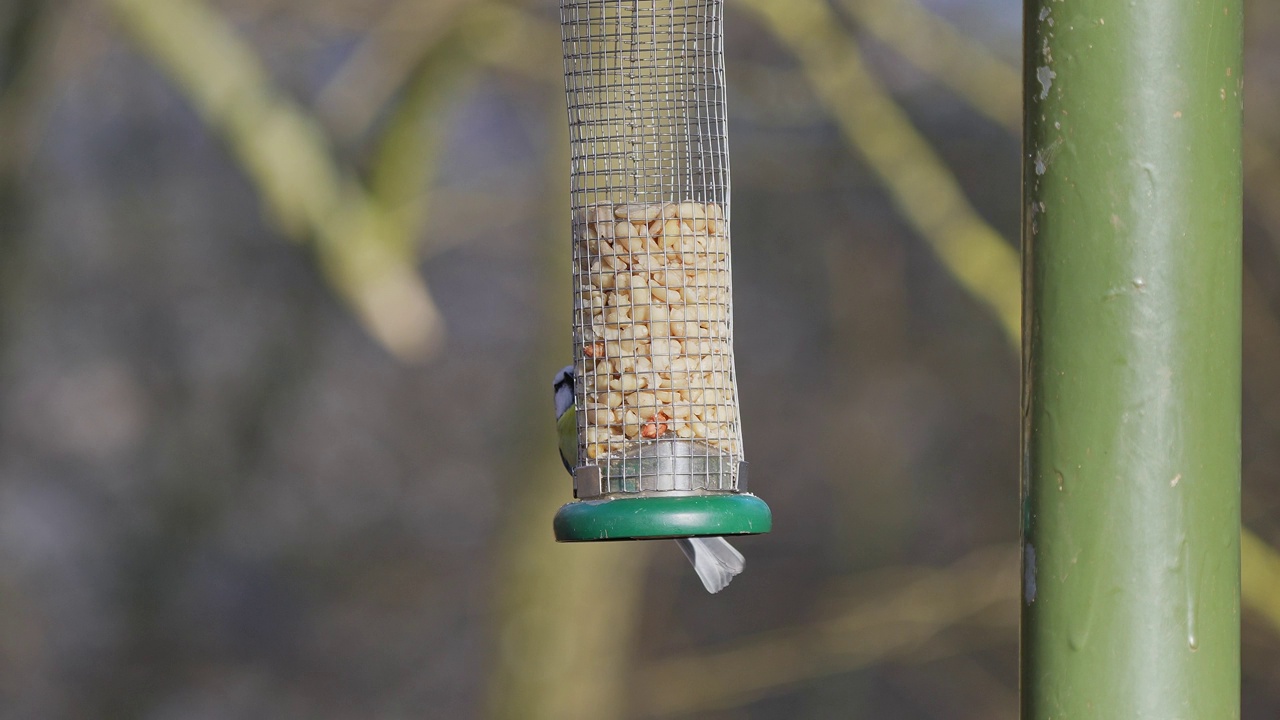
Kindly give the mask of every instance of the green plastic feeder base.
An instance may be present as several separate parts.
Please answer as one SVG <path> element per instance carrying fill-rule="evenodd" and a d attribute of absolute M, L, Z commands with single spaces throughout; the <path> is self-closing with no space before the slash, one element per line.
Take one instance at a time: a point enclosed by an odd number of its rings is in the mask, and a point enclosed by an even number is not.
<path fill-rule="evenodd" d="M 765 502 L 752 494 L 725 494 L 660 497 L 649 496 L 582 501 L 566 504 L 557 513 L 553 522 L 556 541 L 563 542 L 634 540 L 688 537 L 757 534 L 770 532 L 772 524 L 771 511 Z"/>

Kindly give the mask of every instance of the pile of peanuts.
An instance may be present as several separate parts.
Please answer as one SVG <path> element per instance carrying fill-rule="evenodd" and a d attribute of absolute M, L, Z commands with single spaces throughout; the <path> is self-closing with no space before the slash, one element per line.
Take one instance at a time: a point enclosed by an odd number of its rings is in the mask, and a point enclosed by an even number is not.
<path fill-rule="evenodd" d="M 588 206 L 575 225 L 578 242 L 576 283 L 578 336 L 582 351 L 579 374 L 584 396 L 586 458 L 595 459 L 625 450 L 641 440 L 672 437 L 701 441 L 734 455 L 737 451 L 737 417 L 730 338 L 728 242 L 721 206 L 687 201 L 675 203 Z"/>

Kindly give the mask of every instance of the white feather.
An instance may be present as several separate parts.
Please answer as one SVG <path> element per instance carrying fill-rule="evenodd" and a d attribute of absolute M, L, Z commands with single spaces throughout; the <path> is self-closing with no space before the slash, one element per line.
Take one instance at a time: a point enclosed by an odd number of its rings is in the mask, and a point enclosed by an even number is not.
<path fill-rule="evenodd" d="M 702 538 L 677 538 L 677 544 L 691 563 L 707 591 L 714 594 L 726 587 L 734 577 L 743 571 L 745 565 L 744 556 L 722 537 L 706 537 Z"/>

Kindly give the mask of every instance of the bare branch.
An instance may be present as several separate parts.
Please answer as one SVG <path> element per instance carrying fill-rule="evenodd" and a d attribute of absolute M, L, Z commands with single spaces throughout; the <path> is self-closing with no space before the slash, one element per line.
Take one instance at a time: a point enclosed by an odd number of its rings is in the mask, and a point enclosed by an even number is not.
<path fill-rule="evenodd" d="M 1022 120 L 1020 72 L 1016 66 L 1001 59 L 980 43 L 967 36 L 914 0 L 841 0 L 842 6 L 879 40 L 892 48 L 915 66 L 941 81 L 977 111 L 1003 126 L 1015 135 L 1020 134 Z"/>
<path fill-rule="evenodd" d="M 959 646 L 938 638 L 946 629 L 973 622 L 987 629 L 1013 630 L 1017 620 L 1018 554 L 1015 548 L 1002 546 L 977 550 L 946 569 L 892 568 L 892 578 L 884 571 L 849 580 L 852 585 L 879 589 L 874 595 L 844 598 L 836 604 L 844 609 L 815 624 L 759 635 L 719 650 L 660 661 L 643 670 L 638 694 L 648 714 L 656 716 L 693 715 L 715 709 L 736 706 L 813 679 L 843 673 L 888 661 L 940 657 L 969 650 L 972 644 Z M 1012 638 L 1000 632 L 1001 640 Z"/>
<path fill-rule="evenodd" d="M 443 0 L 427 3 L 416 0 L 397 0 L 378 17 L 359 44 L 322 90 L 316 102 L 316 109 L 339 143 L 349 143 L 365 135 L 380 111 L 388 105 L 393 95 L 409 82 L 424 58 L 455 29 L 459 13 L 467 0 Z"/>
<path fill-rule="evenodd" d="M 756 12 L 780 41 L 799 59 L 803 73 L 849 143 L 877 174 L 905 218 L 926 241 L 961 285 L 996 314 L 1013 345 L 1019 344 L 1021 315 L 1020 265 L 1016 251 L 972 208 L 954 177 L 885 89 L 866 69 L 856 43 L 829 6 L 821 0 L 747 0 L 742 4 Z"/>
<path fill-rule="evenodd" d="M 407 361 L 421 360 L 438 350 L 444 333 L 440 315 L 402 240 L 395 235 L 396 228 L 356 181 L 338 167 L 315 120 L 274 87 L 257 57 L 226 22 L 199 0 L 110 0 L 117 17 L 137 42 L 171 77 L 211 128 L 222 135 L 256 186 L 263 201 L 281 230 L 295 239 L 309 241 L 330 284 L 350 304 L 369 333 L 398 358 Z"/>

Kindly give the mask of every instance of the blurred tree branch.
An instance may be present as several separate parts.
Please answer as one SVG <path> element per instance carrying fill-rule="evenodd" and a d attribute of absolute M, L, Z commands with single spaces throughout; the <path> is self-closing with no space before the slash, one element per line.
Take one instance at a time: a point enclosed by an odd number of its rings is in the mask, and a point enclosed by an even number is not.
<path fill-rule="evenodd" d="M 1243 603 L 1266 620 L 1275 629 L 1280 628 L 1280 579 L 1280 557 L 1273 548 L 1252 532 L 1244 531 L 1241 538 L 1242 585 L 1241 592 Z"/>
<path fill-rule="evenodd" d="M 417 72 L 425 57 L 445 41 L 456 27 L 459 12 L 468 4 L 466 0 L 438 0 L 426 3 L 415 0 L 399 0 L 386 9 L 371 25 L 360 42 L 320 92 L 315 104 L 317 111 L 326 122 L 338 143 L 352 143 L 366 134 L 380 112 L 389 105 L 393 97 Z"/>
<path fill-rule="evenodd" d="M 872 595 L 857 597 L 836 591 L 829 618 L 809 625 L 761 634 L 723 649 L 657 661 L 641 671 L 636 696 L 647 714 L 655 716 L 692 715 L 747 703 L 773 692 L 814 678 L 844 673 L 888 661 L 933 659 L 970 649 L 972 641 L 958 645 L 939 637 L 945 630 L 968 622 L 999 631 L 1000 640 L 1012 640 L 1011 632 L 1016 628 L 1019 579 L 1017 549 L 1005 546 L 977 550 L 946 568 L 894 568 L 847 580 L 850 586 L 880 589 Z"/>
<path fill-rule="evenodd" d="M 371 188 L 392 220 L 401 227 L 401 236 L 411 240 L 424 221 L 442 123 L 423 122 L 443 109 L 443 100 L 461 84 L 473 77 L 472 69 L 479 65 L 516 73 L 534 79 L 561 82 L 558 30 L 521 10 L 501 3 L 473 3 L 451 17 L 449 29 L 429 42 L 412 71 L 404 81 L 400 99 L 377 140 L 370 180 Z M 542 71 L 548 67 L 554 74 Z"/>
<path fill-rule="evenodd" d="M 377 139 L 370 172 L 370 189 L 394 227 L 393 235 L 402 243 L 401 252 L 414 255 L 418 249 L 415 242 L 425 221 L 437 163 L 437 153 L 445 125 L 431 119 L 443 110 L 444 101 L 458 85 L 469 79 L 467 72 L 470 61 L 460 52 L 455 41 L 434 43 L 424 52 L 403 84 L 402 95 Z"/>
<path fill-rule="evenodd" d="M 911 63 L 940 81 L 980 113 L 1017 135 L 1021 132 L 1022 119 L 1020 71 L 1016 66 L 1001 59 L 984 46 L 965 35 L 914 0 L 840 0 L 841 4 L 860 25 Z"/>
<path fill-rule="evenodd" d="M 476 46 L 473 51 L 478 60 L 492 66 L 532 80 L 540 80 L 552 84 L 559 92 L 563 92 L 564 70 L 559 27 L 542 19 L 519 7 L 494 1 L 481 6 L 475 16 L 474 31 L 487 36 L 498 34 L 494 41 Z"/>
<path fill-rule="evenodd" d="M 520 469 L 513 503 L 498 544 L 494 618 L 496 656 L 489 677 L 489 711 L 485 716 L 494 720 L 606 720 L 625 716 L 626 683 L 643 589 L 640 584 L 652 549 L 647 543 L 580 543 L 567 546 L 553 543 L 549 523 L 559 506 L 568 499 L 569 481 L 554 452 L 526 452 L 507 467 Z M 546 396 L 540 393 L 529 399 L 528 407 L 546 410 Z"/>
<path fill-rule="evenodd" d="M 298 240 L 308 240 L 328 281 L 355 312 L 370 334 L 398 358 L 408 361 L 424 359 L 438 349 L 444 335 L 441 317 L 399 229 L 356 178 L 339 168 L 315 120 L 273 86 L 258 58 L 226 22 L 199 0 L 110 0 L 116 16 L 142 49 L 168 73 L 210 127 L 222 135 L 251 179 L 281 231 Z"/>
<path fill-rule="evenodd" d="M 569 499 L 570 481 L 558 459 L 553 424 L 539 421 L 551 415 L 549 378 L 567 361 L 565 338 L 548 335 L 538 345 L 538 354 L 520 397 L 504 466 L 512 480 L 509 507 L 495 551 L 497 591 L 493 593 L 496 658 L 489 679 L 488 717 L 494 720 L 607 720 L 627 715 L 624 705 L 643 589 L 641 584 L 653 543 L 593 543 L 557 544 L 552 541 L 550 522 L 559 506 Z M 554 148 L 544 156 L 547 164 L 542 207 L 547 229 L 540 246 L 546 249 L 537 272 L 545 320 L 540 327 L 569 327 L 565 268 L 570 266 L 568 217 L 562 206 L 569 154 L 567 123 L 555 122 Z M 559 102 L 552 105 L 559 120 Z"/>
<path fill-rule="evenodd" d="M 1019 338 L 1021 309 L 1020 267 L 1016 251 L 976 213 L 951 173 L 876 78 L 868 72 L 853 38 L 824 0 L 747 0 L 742 4 L 758 14 L 768 28 L 799 61 L 802 72 L 852 148 L 862 156 L 887 189 L 905 219 L 926 240 L 963 287 L 992 310 L 1015 345 Z"/>

